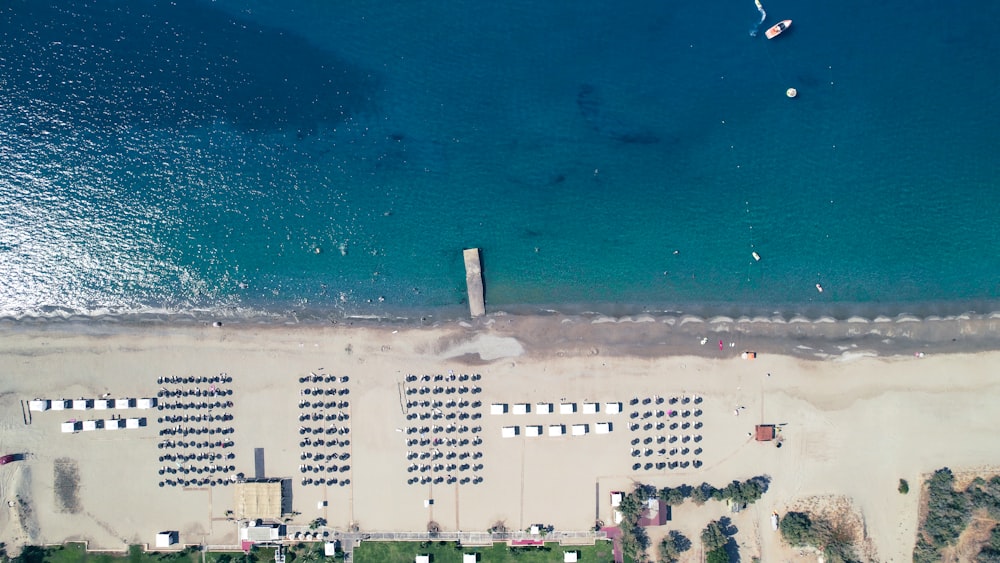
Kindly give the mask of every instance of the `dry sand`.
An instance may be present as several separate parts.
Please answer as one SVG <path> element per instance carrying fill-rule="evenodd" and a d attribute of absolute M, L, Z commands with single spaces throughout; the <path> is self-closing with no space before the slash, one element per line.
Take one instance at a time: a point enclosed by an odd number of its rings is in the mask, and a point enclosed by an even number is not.
<path fill-rule="evenodd" d="M 854 500 L 881 561 L 909 561 L 915 534 L 918 495 L 895 492 L 899 477 L 919 484 L 922 474 L 941 467 L 978 468 L 996 464 L 999 383 L 992 374 L 1000 353 L 871 357 L 859 350 L 823 361 L 769 354 L 760 346 L 757 360 L 740 360 L 738 347 L 719 352 L 693 345 L 688 350 L 631 347 L 631 335 L 644 330 L 641 323 L 541 322 L 499 318 L 480 326 L 284 328 L 142 327 L 74 331 L 55 328 L 6 330 L 0 347 L 6 385 L 0 400 L 0 453 L 24 452 L 29 459 L 0 468 L 0 495 L 9 506 L 0 516 L 0 540 L 10 545 L 83 539 L 100 548 L 119 548 L 128 543 L 151 543 L 157 530 L 180 530 L 182 543 L 235 544 L 237 527 L 225 517 L 234 508 L 233 487 L 199 488 L 159 487 L 158 460 L 162 411 L 145 411 L 149 426 L 136 430 L 60 433 L 60 423 L 71 418 L 97 418 L 95 411 L 36 412 L 25 425 L 23 401 L 35 398 L 155 397 L 160 376 L 232 376 L 236 472 L 254 475 L 254 448 L 264 448 L 266 475 L 292 479 L 295 522 L 305 524 L 320 515 L 339 530 L 354 524 L 371 531 L 424 531 L 432 519 L 444 530 L 482 531 L 501 521 L 511 530 L 547 523 L 561 530 L 591 530 L 596 520 L 612 521 L 608 493 L 643 481 L 657 486 L 708 483 L 721 486 L 732 480 L 768 474 L 772 487 L 760 502 L 733 518 L 749 556 L 759 552 L 764 561 L 790 558 L 770 528 L 769 517 L 810 496 L 841 495 Z M 405 383 L 407 374 L 450 374 L 481 374 L 481 393 L 453 396 L 482 402 L 479 420 L 454 421 L 481 427 L 482 446 L 455 447 L 456 451 L 482 451 L 481 484 L 409 484 L 407 452 L 430 449 L 405 445 L 407 427 L 435 422 L 407 420 L 405 402 L 426 397 L 405 395 L 407 386 L 450 386 L 458 383 Z M 299 401 L 304 398 L 300 378 L 313 372 L 349 377 L 350 435 L 348 485 L 301 485 Z M 633 471 L 632 439 L 654 437 L 654 455 L 638 459 L 657 463 L 661 446 L 689 447 L 690 453 L 669 459 L 703 462 L 698 466 Z M 723 506 L 713 502 L 699 508 L 689 504 L 676 508 L 672 524 L 695 542 L 706 521 L 725 514 Z M 678 415 L 663 421 L 692 424 L 687 430 L 630 431 L 633 410 L 644 425 L 643 413 L 677 409 Z M 783 447 L 755 442 L 747 436 L 758 422 L 779 423 Z M 589 424 L 586 436 L 548 437 L 550 424 Z M 623 402 L 622 414 L 584 414 L 587 401 Z M 492 402 L 532 404 L 532 413 L 490 415 Z M 664 397 L 664 405 L 629 405 L 632 398 Z M 538 401 L 556 404 L 553 415 L 534 412 Z M 603 436 L 594 433 L 597 422 L 612 422 L 613 431 Z M 519 426 L 517 438 L 501 438 L 502 426 Z M 526 437 L 527 425 L 543 425 L 543 437 Z M 559 403 L 576 402 L 576 414 L 559 414 Z M 677 435 L 678 444 L 655 444 L 660 435 Z M 701 400 L 670 407 L 670 398 Z"/>

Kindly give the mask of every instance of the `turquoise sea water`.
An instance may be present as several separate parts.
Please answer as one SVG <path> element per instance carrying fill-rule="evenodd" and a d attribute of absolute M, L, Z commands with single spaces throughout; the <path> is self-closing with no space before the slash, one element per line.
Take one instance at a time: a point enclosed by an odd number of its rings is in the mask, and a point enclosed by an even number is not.
<path fill-rule="evenodd" d="M 409 315 L 416 311 L 460 316 L 465 298 L 461 248 L 482 248 L 489 310 L 681 311 L 698 313 L 851 315 L 946 314 L 1000 310 L 1000 198 L 997 150 L 1000 125 L 998 5 L 978 2 L 764 2 L 769 24 L 792 18 L 793 28 L 772 42 L 747 33 L 760 18 L 751 0 L 716 2 L 375 2 L 134 1 L 46 3 L 22 0 L 0 7 L 0 316 L 202 311 L 211 314 Z"/>

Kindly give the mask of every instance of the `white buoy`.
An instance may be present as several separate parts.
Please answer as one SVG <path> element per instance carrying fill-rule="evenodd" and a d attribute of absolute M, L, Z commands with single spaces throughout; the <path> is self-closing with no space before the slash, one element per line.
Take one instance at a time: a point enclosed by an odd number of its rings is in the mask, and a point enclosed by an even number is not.
<path fill-rule="evenodd" d="M 786 91 L 786 96 L 789 98 L 795 98 L 797 95 L 797 90 L 794 88 L 788 88 Z"/>

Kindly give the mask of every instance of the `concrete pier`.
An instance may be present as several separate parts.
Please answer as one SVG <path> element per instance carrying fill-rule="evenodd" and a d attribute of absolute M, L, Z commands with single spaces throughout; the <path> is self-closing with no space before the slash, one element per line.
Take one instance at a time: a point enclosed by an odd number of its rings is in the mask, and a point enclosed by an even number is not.
<path fill-rule="evenodd" d="M 468 298 L 470 313 L 473 318 L 485 315 L 485 308 L 484 287 L 483 283 L 479 249 L 477 248 L 463 250 L 463 255 L 465 264 Z"/>

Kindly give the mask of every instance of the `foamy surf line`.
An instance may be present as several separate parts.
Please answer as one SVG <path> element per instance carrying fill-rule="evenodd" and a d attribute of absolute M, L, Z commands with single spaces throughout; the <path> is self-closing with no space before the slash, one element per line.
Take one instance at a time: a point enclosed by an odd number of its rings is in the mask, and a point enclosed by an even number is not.
<path fill-rule="evenodd" d="M 829 315 L 697 315 L 678 312 L 611 315 L 595 312 L 562 313 L 551 308 L 533 313 L 496 311 L 473 321 L 451 307 L 438 310 L 398 311 L 391 313 L 313 311 L 271 312 L 249 309 L 200 310 L 179 312 L 162 309 L 131 312 L 94 311 L 90 314 L 63 310 L 43 314 L 0 317 L 0 329 L 116 333 L 152 328 L 159 330 L 225 330 L 293 328 L 303 330 L 337 327 L 382 328 L 393 330 L 418 330 L 422 328 L 450 328 L 466 332 L 493 333 L 518 339 L 537 352 L 564 351 L 588 354 L 662 356 L 683 354 L 727 359 L 751 351 L 761 354 L 785 354 L 805 358 L 820 359 L 1000 350 L 1000 311 L 984 314 L 969 313 L 949 316 L 879 315 L 869 318 L 857 315 L 839 319 Z"/>

